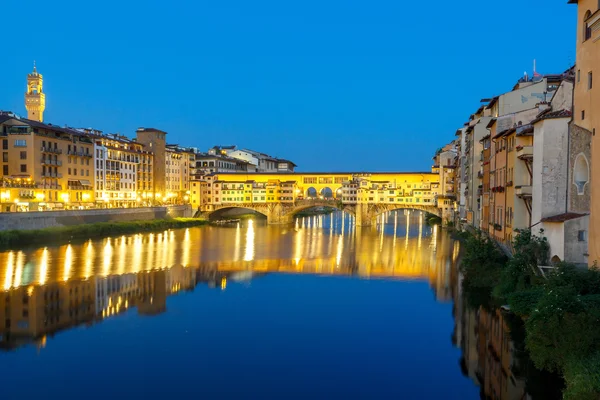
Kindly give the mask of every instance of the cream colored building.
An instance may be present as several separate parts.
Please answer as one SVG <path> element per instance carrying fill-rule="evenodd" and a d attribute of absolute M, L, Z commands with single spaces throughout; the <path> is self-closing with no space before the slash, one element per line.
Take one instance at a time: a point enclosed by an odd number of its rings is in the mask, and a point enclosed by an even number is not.
<path fill-rule="evenodd" d="M 145 150 L 143 145 L 120 135 L 114 134 L 106 135 L 99 131 L 89 130 L 81 130 L 91 137 L 95 145 L 95 159 L 96 169 L 95 180 L 96 200 L 99 207 L 131 207 L 151 205 L 151 196 L 152 172 L 150 167 L 153 154 Z"/>

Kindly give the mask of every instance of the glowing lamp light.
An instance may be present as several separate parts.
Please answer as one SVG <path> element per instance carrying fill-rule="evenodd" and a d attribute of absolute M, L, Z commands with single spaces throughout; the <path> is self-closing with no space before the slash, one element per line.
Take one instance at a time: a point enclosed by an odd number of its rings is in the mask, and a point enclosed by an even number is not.
<path fill-rule="evenodd" d="M 86 201 L 90 199 L 90 195 L 88 193 L 84 193 L 82 197 L 84 201 Z"/>
<path fill-rule="evenodd" d="M 36 199 L 39 201 L 43 201 L 45 199 L 45 195 L 43 193 L 40 193 L 36 194 Z"/>
<path fill-rule="evenodd" d="M 69 194 L 65 193 L 64 192 L 61 196 L 61 198 L 63 201 L 64 202 L 68 202 L 69 200 Z"/>
<path fill-rule="evenodd" d="M 185 201 L 189 201 L 189 196 L 187 195 L 185 195 L 184 198 Z"/>

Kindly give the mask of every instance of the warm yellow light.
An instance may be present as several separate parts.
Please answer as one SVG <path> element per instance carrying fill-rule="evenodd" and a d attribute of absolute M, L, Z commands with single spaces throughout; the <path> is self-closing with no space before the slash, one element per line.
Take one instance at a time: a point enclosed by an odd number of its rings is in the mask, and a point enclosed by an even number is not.
<path fill-rule="evenodd" d="M 61 193 L 61 198 L 64 202 L 68 202 L 69 200 L 69 194 L 65 193 L 63 193 L 62 195 Z"/>
<path fill-rule="evenodd" d="M 30 298 L 33 294 L 34 290 L 34 286 L 29 286 L 27 292 L 29 297 L 30 295 Z"/>
<path fill-rule="evenodd" d="M 136 201 L 139 203 L 143 200 L 139 197 L 137 197 Z"/>
<path fill-rule="evenodd" d="M 190 195 L 191 192 L 189 190 L 185 192 L 187 193 L 185 194 Z"/>
<path fill-rule="evenodd" d="M 43 201 L 45 199 L 45 195 L 42 193 L 37 193 L 36 195 L 36 199 L 40 201 Z"/>
<path fill-rule="evenodd" d="M 84 201 L 86 201 L 90 199 L 90 195 L 88 193 L 84 193 L 82 197 Z"/>
<path fill-rule="evenodd" d="M 184 196 L 184 201 L 188 201 L 189 200 L 189 196 L 187 195 Z"/>
<path fill-rule="evenodd" d="M 17 197 L 14 201 L 15 204 L 19 203 L 19 199 Z"/>

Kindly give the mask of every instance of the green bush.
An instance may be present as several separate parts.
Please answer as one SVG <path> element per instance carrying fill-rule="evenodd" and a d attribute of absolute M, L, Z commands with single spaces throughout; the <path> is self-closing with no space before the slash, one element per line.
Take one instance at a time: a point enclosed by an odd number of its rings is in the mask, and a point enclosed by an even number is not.
<path fill-rule="evenodd" d="M 515 253 L 512 259 L 505 260 L 490 240 L 477 233 L 466 241 L 466 249 L 461 268 L 464 277 L 463 286 L 467 303 L 473 307 L 491 307 L 507 303 L 514 314 L 525 320 L 525 348 L 536 368 L 562 374 L 566 380 L 565 399 L 600 400 L 600 269 L 583 269 L 564 263 L 557 265 L 555 270 L 542 277 L 537 266 L 548 265 L 549 244 L 542 236 L 532 235 L 530 231 L 521 231 L 514 240 Z"/>
<path fill-rule="evenodd" d="M 564 392 L 564 400 L 596 400 L 600 399 L 600 351 L 586 356 L 579 359 L 570 361 L 565 367 L 564 376 L 567 384 L 567 388 Z"/>

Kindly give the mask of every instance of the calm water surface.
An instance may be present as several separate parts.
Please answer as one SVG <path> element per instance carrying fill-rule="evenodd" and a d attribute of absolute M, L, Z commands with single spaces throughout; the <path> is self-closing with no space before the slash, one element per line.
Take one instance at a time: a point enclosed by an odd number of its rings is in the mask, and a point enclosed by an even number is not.
<path fill-rule="evenodd" d="M 293 227 L 264 226 L 253 220 L 229 227 L 207 227 L 119 237 L 83 243 L 0 253 L 0 399 L 52 398 L 63 399 L 153 398 L 176 398 L 307 399 L 478 399 L 481 393 L 503 399 L 521 398 L 507 389 L 525 391 L 519 379 L 502 378 L 503 361 L 488 355 L 493 339 L 482 334 L 481 322 L 496 318 L 464 309 L 457 270 L 459 244 L 438 228 L 426 226 L 420 213 L 395 212 L 381 218 L 377 227 L 357 229 L 345 214 L 299 219 Z M 500 338 L 499 357 L 513 349 L 501 347 L 504 339 Z"/>

